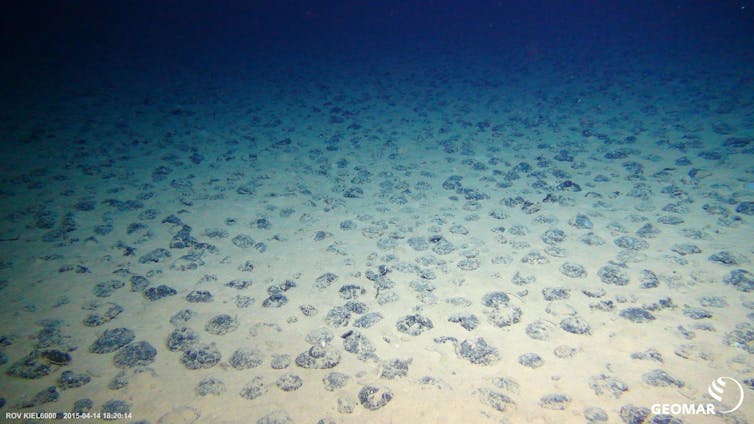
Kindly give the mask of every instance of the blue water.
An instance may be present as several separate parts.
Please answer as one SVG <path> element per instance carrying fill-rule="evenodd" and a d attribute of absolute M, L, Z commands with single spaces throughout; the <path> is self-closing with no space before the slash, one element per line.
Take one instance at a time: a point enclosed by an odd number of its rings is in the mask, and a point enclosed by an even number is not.
<path fill-rule="evenodd" d="M 76 1 L 5 5 L 0 22 L 0 296 L 0 412 L 126 412 L 146 422 L 331 422 L 470 422 L 539 420 L 557 422 L 638 422 L 658 403 L 708 402 L 707 385 L 723 375 L 741 382 L 747 400 L 735 417 L 754 421 L 754 298 L 753 239 L 754 175 L 754 3 L 746 1 L 161 1 Z M 737 393 L 726 392 L 723 406 L 736 403 Z"/>

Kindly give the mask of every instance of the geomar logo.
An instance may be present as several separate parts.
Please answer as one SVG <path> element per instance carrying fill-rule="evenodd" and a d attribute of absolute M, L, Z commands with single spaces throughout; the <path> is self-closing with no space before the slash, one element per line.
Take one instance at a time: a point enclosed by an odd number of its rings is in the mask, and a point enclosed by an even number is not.
<path fill-rule="evenodd" d="M 730 391 L 731 387 L 730 385 L 726 391 L 726 380 L 734 383 L 736 388 L 738 389 L 737 397 L 733 397 L 733 399 L 737 399 L 735 406 L 728 410 L 720 410 L 719 413 L 730 413 L 735 411 L 742 405 L 744 398 L 744 393 L 742 385 L 736 380 L 730 377 L 719 377 L 709 385 L 708 390 L 709 395 L 718 402 L 722 402 L 723 396 L 727 394 L 731 397 L 731 393 Z"/>
<path fill-rule="evenodd" d="M 714 415 L 717 413 L 725 414 L 734 412 L 742 405 L 744 398 L 744 391 L 742 385 L 736 380 L 730 377 L 723 376 L 716 379 L 708 386 L 708 394 L 720 405 L 724 406 L 735 404 L 732 408 L 725 410 L 717 410 L 715 403 L 656 403 L 651 406 L 651 410 L 653 414 L 694 415 Z M 727 385 L 728 381 L 735 384 Z"/>

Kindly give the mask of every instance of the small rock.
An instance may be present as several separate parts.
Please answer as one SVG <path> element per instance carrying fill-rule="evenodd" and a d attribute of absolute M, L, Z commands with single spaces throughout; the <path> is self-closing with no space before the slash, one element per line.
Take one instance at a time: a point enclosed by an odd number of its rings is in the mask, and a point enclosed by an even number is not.
<path fill-rule="evenodd" d="M 91 399 L 85 398 L 86 399 L 81 399 L 74 402 L 72 407 L 71 412 L 78 413 L 83 413 L 90 412 L 93 408 L 94 403 Z"/>
<path fill-rule="evenodd" d="M 562 274 L 568 277 L 573 278 L 583 278 L 587 276 L 586 269 L 585 271 L 584 267 L 578 264 L 565 262 L 561 265 L 559 269 Z"/>
<path fill-rule="evenodd" d="M 702 307 L 707 307 L 724 308 L 728 306 L 728 302 L 721 297 L 715 296 L 703 296 L 698 299 Z"/>
<path fill-rule="evenodd" d="M 607 422 L 609 418 L 607 414 L 602 408 L 596 407 L 589 407 L 584 410 L 584 416 L 588 424 L 599 423 Z"/>
<path fill-rule="evenodd" d="M 177 294 L 176 290 L 168 286 L 164 285 L 158 285 L 160 286 L 147 288 L 143 293 L 146 298 L 151 301 L 155 301 L 165 297 L 172 296 Z"/>
<path fill-rule="evenodd" d="M 412 237 L 407 240 L 408 245 L 417 251 L 424 251 L 428 249 L 429 249 L 429 243 L 426 238 L 420 237 Z"/>
<path fill-rule="evenodd" d="M 333 273 L 328 272 L 321 275 L 315 279 L 315 286 L 319 289 L 324 289 L 328 287 L 338 280 L 338 276 Z"/>
<path fill-rule="evenodd" d="M 57 402 L 60 396 L 60 395 L 55 386 L 51 386 L 46 389 L 40 391 L 35 394 L 32 398 L 28 399 L 21 400 L 17 405 L 17 407 L 23 409 L 37 407 L 41 405 L 46 404 L 52 402 Z"/>
<path fill-rule="evenodd" d="M 726 345 L 739 348 L 751 354 L 754 354 L 754 325 L 747 323 L 739 323 L 734 330 L 725 334 L 723 341 Z"/>
<path fill-rule="evenodd" d="M 213 377 L 207 377 L 199 382 L 196 389 L 196 393 L 200 396 L 214 395 L 219 396 L 226 392 L 226 387 L 223 381 Z"/>
<path fill-rule="evenodd" d="M 592 246 L 602 246 L 607 242 L 603 238 L 591 232 L 588 233 L 583 235 L 580 239 L 581 242 L 587 245 Z"/>
<path fill-rule="evenodd" d="M 221 361 L 221 354 L 214 344 L 210 344 L 196 343 L 187 348 L 184 352 L 181 358 L 181 361 L 186 368 L 192 370 L 211 368 Z"/>
<path fill-rule="evenodd" d="M 548 340 L 551 334 L 551 330 L 553 325 L 545 321 L 537 320 L 527 325 L 526 330 L 527 335 L 533 339 L 538 340 Z"/>
<path fill-rule="evenodd" d="M 467 340 L 456 344 L 455 349 L 456 355 L 461 358 L 463 358 L 476 365 L 489 365 L 499 360 L 500 356 L 497 349 L 488 345 L 485 339 L 480 337 L 473 341 Z"/>
<path fill-rule="evenodd" d="M 510 326 L 521 321 L 522 312 L 519 306 L 507 305 L 505 306 L 501 306 L 485 313 L 489 321 L 495 326 L 501 328 Z"/>
<path fill-rule="evenodd" d="M 208 291 L 204 290 L 195 290 L 186 295 L 186 300 L 191 303 L 207 303 L 211 302 L 213 298 L 212 294 Z"/>
<path fill-rule="evenodd" d="M 278 293 L 271 295 L 262 302 L 262 306 L 266 308 L 277 308 L 281 307 L 287 303 L 289 299 L 285 295 Z"/>
<path fill-rule="evenodd" d="M 145 277 L 140 275 L 132 275 L 129 280 L 131 284 L 129 289 L 133 292 L 142 292 L 151 284 L 149 280 Z"/>
<path fill-rule="evenodd" d="M 588 297 L 593 298 L 600 298 L 605 296 L 606 292 L 603 288 L 597 287 L 599 288 L 588 288 L 582 289 L 582 293 Z"/>
<path fill-rule="evenodd" d="M 708 259 L 713 262 L 715 262 L 726 265 L 738 265 L 738 261 L 734 255 L 730 253 L 725 251 L 721 251 L 711 255 Z"/>
<path fill-rule="evenodd" d="M 254 247 L 255 243 L 256 243 L 254 239 L 250 236 L 245 234 L 239 234 L 231 239 L 232 243 L 236 246 L 243 249 L 248 249 Z"/>
<path fill-rule="evenodd" d="M 122 313 L 123 309 L 120 305 L 110 302 L 100 304 L 98 303 L 88 305 L 84 308 L 94 311 L 84 319 L 83 324 L 86 326 L 91 327 L 100 326 L 112 320 Z"/>
<path fill-rule="evenodd" d="M 111 280 L 97 283 L 93 289 L 93 294 L 98 297 L 107 297 L 111 296 L 114 291 L 123 287 L 126 284 L 122 281 L 118 280 Z"/>
<path fill-rule="evenodd" d="M 351 312 L 347 308 L 343 306 L 336 306 L 331 309 L 327 314 L 325 318 L 325 322 L 332 327 L 336 328 L 343 327 L 347 326 L 349 322 L 351 316 Z"/>
<path fill-rule="evenodd" d="M 323 347 L 327 345 L 334 339 L 334 335 L 327 327 L 321 327 L 310 331 L 305 337 L 305 341 L 313 346 L 319 346 Z"/>
<path fill-rule="evenodd" d="M 284 354 L 273 354 L 271 362 L 271 368 L 277 370 L 281 369 L 285 369 L 289 367 L 291 363 L 291 359 L 290 355 Z"/>
<path fill-rule="evenodd" d="M 407 360 L 397 359 L 393 359 L 393 360 L 382 363 L 383 368 L 380 377 L 388 379 L 394 379 L 400 377 L 404 377 L 408 374 L 409 366 L 412 362 L 411 358 Z"/>
<path fill-rule="evenodd" d="M 736 208 L 736 212 L 742 214 L 751 216 L 754 215 L 754 201 L 749 201 L 745 202 L 741 202 Z"/>
<path fill-rule="evenodd" d="M 614 240 L 614 242 L 618 247 L 629 250 L 644 250 L 649 247 L 649 243 L 646 241 L 638 238 L 626 236 L 622 236 Z"/>
<path fill-rule="evenodd" d="M 653 271 L 644 269 L 641 272 L 639 283 L 641 288 L 644 289 L 655 288 L 659 286 L 659 280 L 657 276 Z"/>
<path fill-rule="evenodd" d="M 228 287 L 240 290 L 245 289 L 251 286 L 252 286 L 253 282 L 251 280 L 245 279 L 234 279 L 224 284 L 227 288 Z"/>
<path fill-rule="evenodd" d="M 625 382 L 615 377 L 610 376 L 603 374 L 589 377 L 589 387 L 594 391 L 596 395 L 602 398 L 619 398 L 624 392 L 628 391 L 628 387 Z"/>
<path fill-rule="evenodd" d="M 82 373 L 78 374 L 69 370 L 67 370 L 62 373 L 58 379 L 58 386 L 63 390 L 80 387 L 87 384 L 91 381 L 91 377 L 87 374 Z"/>
<path fill-rule="evenodd" d="M 294 424 L 294 420 L 288 416 L 287 412 L 280 410 L 276 410 L 265 415 L 256 421 L 256 424 Z"/>
<path fill-rule="evenodd" d="M 511 406 L 515 405 L 515 402 L 508 396 L 499 392 L 486 389 L 479 389 L 480 401 L 484 404 L 491 407 L 496 410 L 500 412 L 504 412 Z"/>
<path fill-rule="evenodd" d="M 368 311 L 368 307 L 364 302 L 350 300 L 344 305 L 345 309 L 355 314 L 363 314 Z"/>
<path fill-rule="evenodd" d="M 342 414 L 350 414 L 354 412 L 356 404 L 352 399 L 345 397 L 339 397 L 337 401 L 337 411 Z"/>
<path fill-rule="evenodd" d="M 243 387 L 240 393 L 240 396 L 246 399 L 251 400 L 255 399 L 261 396 L 267 392 L 267 387 L 261 377 L 258 376 L 253 378 L 250 382 Z"/>
<path fill-rule="evenodd" d="M 650 223 L 646 223 L 635 232 L 639 237 L 646 238 L 654 238 L 660 233 L 659 229 Z"/>
<path fill-rule="evenodd" d="M 239 323 L 237 319 L 234 318 L 227 314 L 220 314 L 210 319 L 206 324 L 205 329 L 208 333 L 216 335 L 224 335 L 235 330 L 239 327 Z"/>
<path fill-rule="evenodd" d="M 407 315 L 403 317 L 396 322 L 396 327 L 398 331 L 413 336 L 417 336 L 424 332 L 433 328 L 433 324 L 430 319 L 418 314 L 414 314 L 412 315 Z"/>
<path fill-rule="evenodd" d="M 659 217 L 657 220 L 658 223 L 669 225 L 677 225 L 681 224 L 685 222 L 684 219 L 679 216 L 675 215 L 666 215 Z"/>
<path fill-rule="evenodd" d="M 135 335 L 133 331 L 127 328 L 112 328 L 114 329 L 105 330 L 89 348 L 89 352 L 101 354 L 113 352 L 117 350 L 131 342 L 135 339 Z"/>
<path fill-rule="evenodd" d="M 577 228 L 582 229 L 593 229 L 593 224 L 589 218 L 589 217 L 583 214 L 578 214 L 570 220 L 569 219 L 569 224 Z"/>
<path fill-rule="evenodd" d="M 737 269 L 729 272 L 729 274 L 722 279 L 725 284 L 729 284 L 735 287 L 740 291 L 745 292 L 750 292 L 754 291 L 754 276 L 750 272 L 743 269 Z"/>
<path fill-rule="evenodd" d="M 574 357 L 577 352 L 577 349 L 569 346 L 563 345 L 558 345 L 553 351 L 556 357 L 563 359 Z"/>
<path fill-rule="evenodd" d="M 591 334 L 591 328 L 589 324 L 584 320 L 580 318 L 576 317 L 567 317 L 560 322 L 560 327 L 564 330 L 570 333 L 582 335 L 583 334 Z"/>
<path fill-rule="evenodd" d="M 194 314 L 191 310 L 187 309 L 183 309 L 175 314 L 170 318 L 170 323 L 177 327 L 181 327 L 186 323 L 193 318 Z"/>
<path fill-rule="evenodd" d="M 142 264 L 153 263 L 158 263 L 163 260 L 172 257 L 171 253 L 166 249 L 162 248 L 157 248 L 140 257 L 138 261 Z"/>
<path fill-rule="evenodd" d="M 598 274 L 599 278 L 603 283 L 621 286 L 627 285 L 629 281 L 627 274 L 622 270 L 616 266 L 612 265 L 605 265 L 599 269 Z"/>
<path fill-rule="evenodd" d="M 312 346 L 311 348 L 297 356 L 295 362 L 300 367 L 310 369 L 329 369 L 334 367 L 340 363 L 341 357 L 337 350 L 329 346 L 324 347 L 316 346 Z"/>
<path fill-rule="evenodd" d="M 382 314 L 378 312 L 370 312 L 360 317 L 354 321 L 353 325 L 358 328 L 368 328 L 380 321 L 384 318 Z"/>
<path fill-rule="evenodd" d="M 129 368 L 137 366 L 145 366 L 150 364 L 154 361 L 157 354 L 157 350 L 152 345 L 145 341 L 139 341 L 127 345 L 119 350 L 115 355 L 113 359 L 116 367 L 121 368 Z"/>
<path fill-rule="evenodd" d="M 37 379 L 47 375 L 56 370 L 60 366 L 51 362 L 43 355 L 43 351 L 38 350 L 34 350 L 26 356 L 20 359 L 11 365 L 6 372 L 7 375 L 25 379 Z"/>
<path fill-rule="evenodd" d="M 312 305 L 309 304 L 299 305 L 299 309 L 304 316 L 309 317 L 316 315 L 318 311 L 316 307 Z"/>
<path fill-rule="evenodd" d="M 558 410 L 564 410 L 571 403 L 571 399 L 568 395 L 555 393 L 557 394 L 550 394 L 540 397 L 539 403 L 540 407 L 545 409 Z"/>
<path fill-rule="evenodd" d="M 303 384 L 303 380 L 299 376 L 292 374 L 285 374 L 278 378 L 275 384 L 282 390 L 288 392 L 298 390 Z"/>
<path fill-rule="evenodd" d="M 642 380 L 647 384 L 657 387 L 661 387 L 674 386 L 680 388 L 684 386 L 684 382 L 675 378 L 671 376 L 666 372 L 660 369 L 656 369 L 642 375 Z"/>
<path fill-rule="evenodd" d="M 482 304 L 485 306 L 495 308 L 502 306 L 508 305 L 510 299 L 508 295 L 503 292 L 499 291 L 485 294 L 482 298 Z"/>
<path fill-rule="evenodd" d="M 518 363 L 524 366 L 535 369 L 540 367 L 544 365 L 544 361 L 541 356 L 536 353 L 526 353 L 518 357 Z"/>
<path fill-rule="evenodd" d="M 359 359 L 364 360 L 376 357 L 374 353 L 376 349 L 368 339 L 359 332 L 354 330 L 350 330 L 342 335 L 344 349 L 348 352 L 353 353 L 358 355 Z"/>
<path fill-rule="evenodd" d="M 180 327 L 173 330 L 169 335 L 166 342 L 167 347 L 171 351 L 184 351 L 199 341 L 199 336 L 191 329 L 187 327 Z"/>
<path fill-rule="evenodd" d="M 674 244 L 671 248 L 672 251 L 682 256 L 693 254 L 701 253 L 703 251 L 699 247 L 693 244 L 689 243 L 682 243 L 680 244 Z"/>
<path fill-rule="evenodd" d="M 337 389 L 343 388 L 348 382 L 350 378 L 348 375 L 338 372 L 330 372 L 323 378 L 324 388 L 329 391 L 333 391 Z"/>
<path fill-rule="evenodd" d="M 533 251 L 528 253 L 521 258 L 521 262 L 533 265 L 540 265 L 549 263 L 549 259 L 540 253 L 541 252 Z"/>
<path fill-rule="evenodd" d="M 352 284 L 342 286 L 339 290 L 339 296 L 345 300 L 349 300 L 356 299 L 366 293 L 366 289 L 360 286 Z"/>
<path fill-rule="evenodd" d="M 688 317 L 695 320 L 702 319 L 712 318 L 712 313 L 704 309 L 700 308 L 692 307 L 688 305 L 684 305 L 683 314 Z"/>
<path fill-rule="evenodd" d="M 565 232 L 559 229 L 552 229 L 545 231 L 541 237 L 543 242 L 549 245 L 554 245 L 563 242 L 566 238 Z"/>
<path fill-rule="evenodd" d="M 359 392 L 358 397 L 361 404 L 368 410 L 376 410 L 383 407 L 392 400 L 393 394 L 388 387 L 380 387 L 373 385 L 365 385 Z"/>
<path fill-rule="evenodd" d="M 231 357 L 230 362 L 232 367 L 239 370 L 255 368 L 262 364 L 264 360 L 264 355 L 259 349 L 237 349 Z"/>
<path fill-rule="evenodd" d="M 570 296 L 570 289 L 563 287 L 549 287 L 551 288 L 546 288 L 542 290 L 543 297 L 546 301 L 550 301 L 568 299 Z"/>
<path fill-rule="evenodd" d="M 458 323 L 465 329 L 468 331 L 471 331 L 478 327 L 480 322 L 476 315 L 472 314 L 453 314 L 448 319 L 449 322 Z"/>
<path fill-rule="evenodd" d="M 642 308 L 633 307 L 622 310 L 619 314 L 620 316 L 630 321 L 637 323 L 645 323 L 654 320 L 655 318 L 653 314 Z"/>

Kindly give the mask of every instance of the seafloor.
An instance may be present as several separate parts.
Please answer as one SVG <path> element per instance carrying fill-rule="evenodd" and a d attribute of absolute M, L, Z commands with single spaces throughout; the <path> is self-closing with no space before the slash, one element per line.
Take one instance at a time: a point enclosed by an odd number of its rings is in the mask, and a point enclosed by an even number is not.
<path fill-rule="evenodd" d="M 677 422 L 740 423 L 754 420 L 754 124 L 751 70 L 723 58 L 714 66 L 690 57 L 643 57 L 628 50 L 590 65 L 586 58 L 457 56 L 350 57 L 339 63 L 315 56 L 228 65 L 197 64 L 169 70 L 139 68 L 127 62 L 40 78 L 32 90 L 7 94 L 17 105 L 3 111 L 0 131 L 3 139 L 0 238 L 0 412 L 130 412 L 133 423 L 496 422 L 669 422 L 667 416 L 652 416 L 652 404 L 714 403 L 707 389 L 717 377 L 729 376 L 742 384 L 746 401 L 735 413 L 712 416 L 676 416 Z M 718 412 L 738 399 L 727 391 Z"/>

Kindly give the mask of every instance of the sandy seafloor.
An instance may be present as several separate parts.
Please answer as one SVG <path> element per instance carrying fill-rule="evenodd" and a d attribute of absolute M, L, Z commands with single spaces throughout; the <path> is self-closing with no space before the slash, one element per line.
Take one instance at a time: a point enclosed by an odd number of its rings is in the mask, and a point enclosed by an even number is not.
<path fill-rule="evenodd" d="M 526 58 L 515 61 L 435 55 L 431 58 L 353 59 L 346 65 L 304 58 L 285 63 L 209 67 L 144 74 L 128 66 L 67 80 L 41 82 L 3 116 L 3 157 L 0 286 L 1 413 L 39 411 L 130 411 L 133 420 L 153 423 L 290 422 L 644 422 L 669 422 L 648 413 L 654 403 L 715 403 L 720 410 L 738 397 L 729 389 L 720 405 L 707 392 L 715 378 L 728 376 L 743 384 L 745 401 L 736 413 L 714 416 L 675 416 L 681 422 L 749 422 L 754 420 L 754 202 L 754 123 L 750 69 L 723 61 L 715 68 L 683 56 L 666 62 L 643 62 L 628 51 L 590 67 L 579 61 Z"/>

